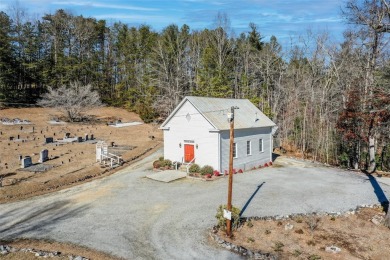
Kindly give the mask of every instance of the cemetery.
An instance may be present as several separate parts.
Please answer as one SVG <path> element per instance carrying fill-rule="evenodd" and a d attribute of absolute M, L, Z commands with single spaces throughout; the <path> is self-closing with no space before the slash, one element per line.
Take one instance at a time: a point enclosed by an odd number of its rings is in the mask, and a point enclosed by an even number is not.
<path fill-rule="evenodd" d="M 0 119 L 0 187 L 0 204 L 50 192 L 106 175 L 114 173 L 116 168 L 133 161 L 161 146 L 162 137 L 157 125 L 151 124 L 144 124 L 137 114 L 122 109 L 105 107 L 92 110 L 89 114 L 91 119 L 85 122 L 71 123 L 63 121 L 57 111 L 47 108 L 13 108 L 1 110 Z"/>

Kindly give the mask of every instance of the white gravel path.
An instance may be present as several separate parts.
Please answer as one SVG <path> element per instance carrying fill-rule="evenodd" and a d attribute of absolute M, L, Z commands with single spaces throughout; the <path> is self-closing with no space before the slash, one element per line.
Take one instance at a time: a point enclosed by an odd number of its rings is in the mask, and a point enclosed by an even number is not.
<path fill-rule="evenodd" d="M 215 246 L 208 238 L 208 230 L 217 222 L 214 218 L 218 205 L 226 203 L 227 189 L 227 178 L 209 182 L 190 179 L 183 179 L 169 183 L 161 183 L 144 177 L 151 172 L 151 161 L 161 156 L 162 150 L 152 156 L 111 176 L 62 191 L 20 202 L 0 205 L 0 239 L 9 239 L 19 237 L 44 238 L 75 243 L 103 251 L 129 259 L 239 259 L 239 256 Z M 234 175 L 233 205 L 243 208 L 254 194 L 243 215 L 250 216 L 285 215 L 293 213 L 306 213 L 316 211 L 346 211 L 359 205 L 378 203 L 378 196 L 390 198 L 390 186 L 380 182 L 381 191 L 364 175 L 335 169 L 300 163 L 296 164 L 286 163 L 284 167 L 273 167 Z"/>

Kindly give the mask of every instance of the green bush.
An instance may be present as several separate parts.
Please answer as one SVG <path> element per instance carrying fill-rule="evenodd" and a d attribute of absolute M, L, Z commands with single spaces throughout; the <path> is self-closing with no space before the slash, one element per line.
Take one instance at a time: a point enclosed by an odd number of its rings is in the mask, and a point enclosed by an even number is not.
<path fill-rule="evenodd" d="M 160 161 L 164 161 L 164 157 L 163 156 L 159 157 L 158 161 L 159 160 Z"/>
<path fill-rule="evenodd" d="M 200 173 L 203 175 L 210 174 L 212 175 L 214 170 L 212 166 L 207 165 L 203 166 L 200 170 Z"/>
<path fill-rule="evenodd" d="M 189 172 L 192 173 L 199 173 L 200 171 L 200 166 L 197 164 L 192 164 L 189 169 Z"/>
<path fill-rule="evenodd" d="M 349 164 L 349 157 L 347 153 L 345 152 L 344 152 L 338 156 L 339 162 L 341 167 L 344 168 L 348 168 Z"/>
<path fill-rule="evenodd" d="M 222 230 L 226 230 L 226 220 L 223 215 L 223 210 L 226 209 L 227 209 L 227 205 L 220 205 L 217 210 L 216 218 L 218 222 L 217 224 L 220 229 Z M 240 223 L 240 215 L 239 215 L 241 211 L 239 208 L 232 206 L 232 211 L 231 209 L 232 214 L 232 218 L 231 220 L 232 226 L 232 230 L 236 230 L 238 227 Z"/>
<path fill-rule="evenodd" d="M 157 168 L 157 169 L 161 167 L 161 161 L 157 160 L 153 162 L 153 168 Z"/>
<path fill-rule="evenodd" d="M 172 161 L 168 159 L 166 159 L 162 161 L 162 166 L 165 167 L 171 167 L 172 165 Z"/>

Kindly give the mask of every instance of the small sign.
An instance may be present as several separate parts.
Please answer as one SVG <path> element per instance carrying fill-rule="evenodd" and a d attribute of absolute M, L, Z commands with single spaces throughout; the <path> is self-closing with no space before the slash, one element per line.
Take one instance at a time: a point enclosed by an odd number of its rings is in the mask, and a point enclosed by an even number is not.
<path fill-rule="evenodd" d="M 231 211 L 229 211 L 225 209 L 224 208 L 223 213 L 224 218 L 225 218 L 229 220 L 231 220 Z"/>

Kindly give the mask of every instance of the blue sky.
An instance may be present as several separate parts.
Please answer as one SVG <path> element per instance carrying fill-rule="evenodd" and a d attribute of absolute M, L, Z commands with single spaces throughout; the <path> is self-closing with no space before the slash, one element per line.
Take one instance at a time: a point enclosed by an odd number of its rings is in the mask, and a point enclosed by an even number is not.
<path fill-rule="evenodd" d="M 243 0 L 159 0 L 100 0 L 96 1 L 80 0 L 18 0 L 19 6 L 23 7 L 31 15 L 40 17 L 46 13 L 53 13 L 58 9 L 63 9 L 71 12 L 76 15 L 82 15 L 86 17 L 93 17 L 106 20 L 109 24 L 118 21 L 134 26 L 142 24 L 147 24 L 158 31 L 170 24 L 174 23 L 180 26 L 186 24 L 195 30 L 213 27 L 214 21 L 218 12 L 226 13 L 230 20 L 235 35 L 249 31 L 248 23 L 252 22 L 256 24 L 259 30 L 266 40 L 273 34 L 285 47 L 291 41 L 296 42 L 299 35 L 305 35 L 308 29 L 314 32 L 328 32 L 334 41 L 340 41 L 342 33 L 346 26 L 340 14 L 345 1 L 341 0 Z M 9 6 L 15 5 L 16 0 L 0 0 L 0 10 L 9 13 Z"/>

